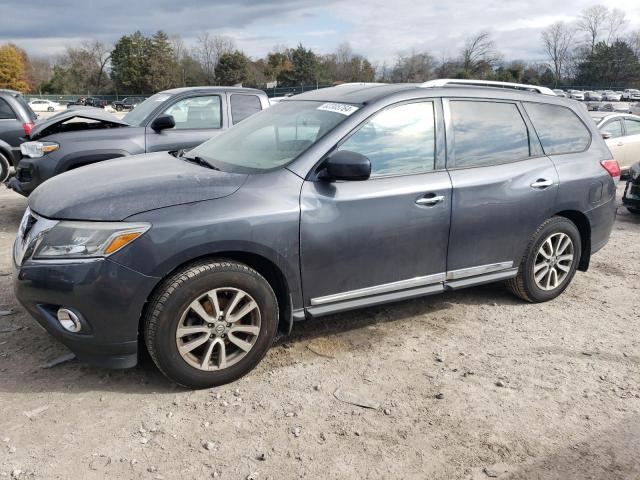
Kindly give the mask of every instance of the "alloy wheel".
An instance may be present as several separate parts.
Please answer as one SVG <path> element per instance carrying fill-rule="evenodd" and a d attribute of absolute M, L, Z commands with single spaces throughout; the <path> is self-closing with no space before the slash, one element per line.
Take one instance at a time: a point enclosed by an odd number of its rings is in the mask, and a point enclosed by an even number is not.
<path fill-rule="evenodd" d="M 180 355 L 188 364 L 197 369 L 206 371 L 219 370 L 232 366 L 246 356 L 257 340 L 261 329 L 261 318 L 260 309 L 256 301 L 245 291 L 230 287 L 224 287 L 209 291 L 192 301 L 183 313 L 176 329 L 176 342 Z"/>
<path fill-rule="evenodd" d="M 535 282 L 538 287 L 543 290 L 548 291 L 556 289 L 562 284 L 569 274 L 574 260 L 574 247 L 572 239 L 566 234 L 561 232 L 550 235 L 541 245 L 537 253 L 534 264 L 533 273 Z"/>

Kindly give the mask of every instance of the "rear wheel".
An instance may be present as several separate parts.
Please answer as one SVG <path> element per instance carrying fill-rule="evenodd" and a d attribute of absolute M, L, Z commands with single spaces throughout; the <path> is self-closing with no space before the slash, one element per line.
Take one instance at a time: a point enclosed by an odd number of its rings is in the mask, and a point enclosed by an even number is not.
<path fill-rule="evenodd" d="M 117 111 L 122 111 L 123 109 L 124 108 L 120 105 L 117 105 L 116 108 Z"/>
<path fill-rule="evenodd" d="M 54 107 L 48 107 L 48 112 L 54 112 Z"/>
<path fill-rule="evenodd" d="M 542 302 L 550 300 L 561 294 L 567 287 L 575 274 L 581 255 L 581 241 L 580 234 L 574 223 L 563 217 L 553 217 L 542 224 L 533 235 L 526 250 L 524 257 L 520 265 L 517 277 L 508 281 L 507 285 L 514 294 L 529 302 Z"/>
<path fill-rule="evenodd" d="M 8 178 L 10 170 L 10 165 L 8 159 L 2 154 L 0 154 L 0 182 L 4 181 Z"/>
<path fill-rule="evenodd" d="M 144 322 L 145 341 L 150 354 L 159 369 L 173 381 L 191 388 L 206 388 L 228 383 L 244 375 L 256 366 L 266 353 L 276 334 L 278 319 L 277 301 L 274 293 L 267 281 L 256 271 L 243 264 L 227 261 L 194 263 L 167 280 L 153 297 L 146 311 Z"/>

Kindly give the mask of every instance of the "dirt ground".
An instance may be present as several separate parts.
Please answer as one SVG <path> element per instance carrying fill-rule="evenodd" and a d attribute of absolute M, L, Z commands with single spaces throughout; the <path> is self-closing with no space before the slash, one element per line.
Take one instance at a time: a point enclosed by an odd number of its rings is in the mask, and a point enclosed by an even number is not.
<path fill-rule="evenodd" d="M 526 304 L 511 296 L 501 285 L 492 285 L 340 315 L 296 325 L 292 336 L 275 344 L 257 370 L 233 384 L 211 390 L 187 391 L 170 384 L 148 360 L 130 371 L 107 371 L 72 361 L 44 370 L 41 365 L 67 351 L 34 323 L 13 298 L 10 247 L 27 200 L 7 190 L 0 189 L 0 310 L 16 309 L 13 315 L 0 316 L 0 478 L 77 479 L 288 479 L 292 478 L 353 479 L 640 479 L 640 220 L 620 207 L 610 243 L 593 258 L 589 273 L 578 273 L 569 289 L 555 301 L 539 305 Z M 357 407 L 336 399 L 336 389 L 380 406 L 376 409 Z"/>

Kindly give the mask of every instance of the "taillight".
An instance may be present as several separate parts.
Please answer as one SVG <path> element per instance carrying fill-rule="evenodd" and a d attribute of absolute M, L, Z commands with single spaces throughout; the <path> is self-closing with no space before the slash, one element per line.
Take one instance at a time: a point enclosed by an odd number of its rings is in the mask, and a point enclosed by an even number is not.
<path fill-rule="evenodd" d="M 26 136 L 28 137 L 32 129 L 35 125 L 34 123 L 23 123 L 23 127 L 25 135 Z"/>
<path fill-rule="evenodd" d="M 600 162 L 602 166 L 615 180 L 619 180 L 621 174 L 621 170 L 617 161 L 612 159 L 610 160 L 604 160 Z"/>

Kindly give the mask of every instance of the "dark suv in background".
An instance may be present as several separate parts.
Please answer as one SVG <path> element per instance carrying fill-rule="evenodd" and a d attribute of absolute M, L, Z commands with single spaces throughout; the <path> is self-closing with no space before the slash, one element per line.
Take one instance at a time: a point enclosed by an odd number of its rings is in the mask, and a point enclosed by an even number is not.
<path fill-rule="evenodd" d="M 30 141 L 21 145 L 23 157 L 16 169 L 16 176 L 9 181 L 10 188 L 26 196 L 45 180 L 64 172 L 108 159 L 156 151 L 173 151 L 192 148 L 251 115 L 269 106 L 268 98 L 262 90 L 230 87 L 190 87 L 162 91 L 150 97 L 121 119 L 103 110 L 89 107 L 78 107 L 61 112 L 38 124 L 31 130 Z"/>
<path fill-rule="evenodd" d="M 127 97 L 122 100 L 117 100 L 112 103 L 112 107 L 118 111 L 128 110 L 132 110 L 145 100 L 143 97 Z"/>
<path fill-rule="evenodd" d="M 8 177 L 11 165 L 17 166 L 21 157 L 20 148 L 20 144 L 26 140 L 35 123 L 37 116 L 32 110 L 20 92 L 10 90 L 0 89 L 0 182 L 4 181 Z"/>
<path fill-rule="evenodd" d="M 459 81 L 439 81 L 418 85 L 350 85 L 318 90 L 286 99 L 182 155 L 155 153 L 102 163 L 59 175 L 32 194 L 14 246 L 15 288 L 18 299 L 40 324 L 84 360 L 113 368 L 136 365 L 140 334 L 159 369 L 180 384 L 198 388 L 230 382 L 252 369 L 266 353 L 279 327 L 288 332 L 294 321 L 502 280 L 514 294 L 528 302 L 545 302 L 565 291 L 577 270 L 586 271 L 592 254 L 607 244 L 616 215 L 615 182 L 621 171 L 585 109 L 574 101 L 557 97 L 547 88 L 505 84 L 495 88 Z"/>

